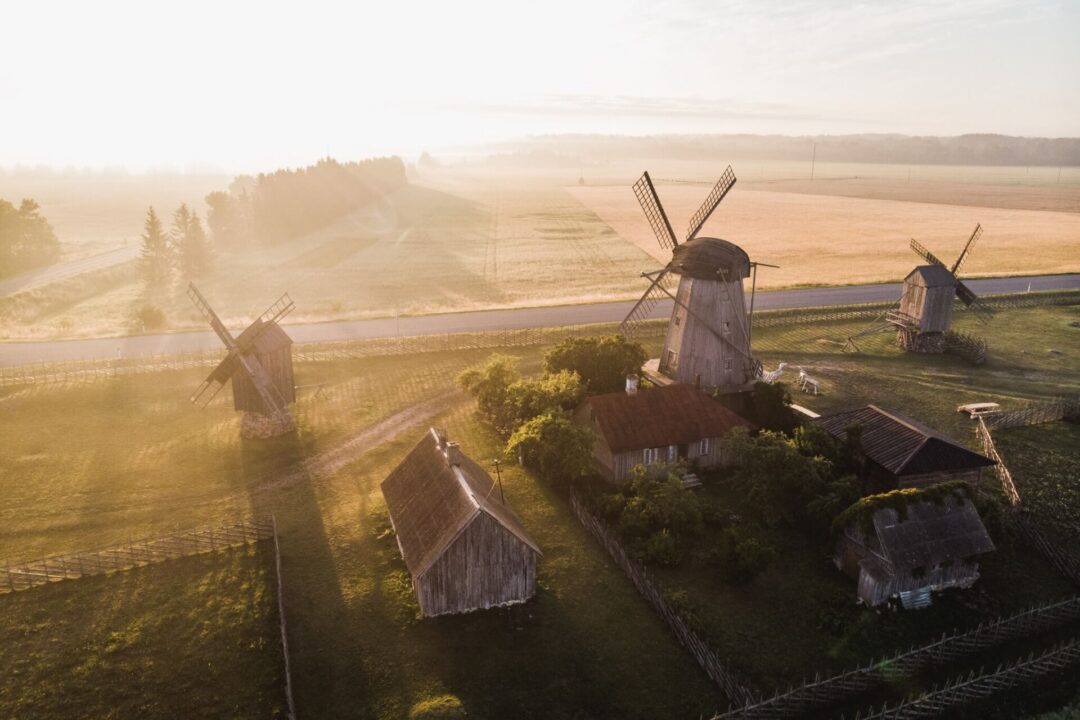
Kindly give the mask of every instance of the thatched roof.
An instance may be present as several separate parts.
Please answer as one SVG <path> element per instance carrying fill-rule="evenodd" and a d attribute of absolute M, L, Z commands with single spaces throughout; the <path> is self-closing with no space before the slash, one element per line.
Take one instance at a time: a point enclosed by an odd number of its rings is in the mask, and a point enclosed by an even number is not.
<path fill-rule="evenodd" d="M 907 505 L 903 514 L 892 508 L 884 508 L 875 512 L 872 521 L 877 543 L 882 553 L 896 569 L 905 571 L 920 567 L 929 569 L 940 563 L 967 559 L 994 550 L 994 545 L 985 528 L 973 503 L 959 495 L 954 495 L 938 503 L 930 501 L 913 502 Z"/>
<path fill-rule="evenodd" d="M 610 393 L 587 398 L 583 410 L 587 417 L 595 418 L 600 435 L 612 452 L 621 452 L 689 443 L 719 436 L 735 427 L 754 428 L 753 424 L 735 413 L 693 386 L 682 384 L 674 384 L 662 387 L 643 389 L 632 395 L 622 392 Z"/>
<path fill-rule="evenodd" d="M 423 573 L 434 563 L 468 525 L 483 513 L 489 516 L 540 555 L 539 549 L 526 533 L 514 511 L 501 502 L 499 491 L 489 474 L 432 428 L 382 483 L 381 487 L 406 565 L 414 577 Z"/>
<path fill-rule="evenodd" d="M 908 475 L 965 470 L 994 465 L 995 461 L 970 450 L 932 429 L 916 421 L 874 405 L 869 405 L 861 408 L 820 417 L 814 421 L 839 440 L 845 439 L 847 427 L 858 424 L 862 429 L 862 450 L 867 457 L 894 475 Z"/>

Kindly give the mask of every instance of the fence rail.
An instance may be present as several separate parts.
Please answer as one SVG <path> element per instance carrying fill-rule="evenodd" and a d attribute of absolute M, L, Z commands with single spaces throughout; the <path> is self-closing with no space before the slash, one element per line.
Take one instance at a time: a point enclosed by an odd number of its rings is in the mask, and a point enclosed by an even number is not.
<path fill-rule="evenodd" d="M 126 570 L 167 560 L 229 548 L 270 538 L 274 532 L 270 521 L 241 521 L 219 526 L 198 528 L 158 537 L 132 541 L 124 545 L 7 564 L 0 575 L 0 594 L 26 590 L 52 582 Z"/>
<path fill-rule="evenodd" d="M 973 671 L 967 676 L 950 681 L 918 697 L 904 701 L 891 708 L 886 705 L 876 712 L 871 709 L 867 715 L 857 714 L 854 720 L 921 720 L 925 718 L 936 718 L 965 705 L 1064 671 L 1080 662 L 1080 639 L 1073 639 L 1037 655 L 1032 653 L 1028 657 L 1007 665 L 1000 665 L 993 672 L 977 674 Z"/>
<path fill-rule="evenodd" d="M 731 671 L 726 668 L 715 651 L 687 625 L 680 615 L 669 606 L 643 567 L 628 557 L 622 547 L 601 522 L 582 505 L 576 494 L 572 494 L 570 501 L 571 510 L 580 523 L 605 549 L 642 595 L 665 622 L 685 649 L 690 653 L 705 672 L 720 688 L 732 703 L 748 703 L 753 701 L 753 695 L 749 688 L 739 682 Z"/>
<path fill-rule="evenodd" d="M 938 668 L 1015 639 L 1031 636 L 1080 619 L 1080 595 L 1069 599 L 1031 608 L 1018 613 L 991 621 L 965 632 L 956 631 L 937 640 L 884 659 L 872 661 L 865 666 L 823 679 L 817 678 L 799 687 L 780 692 L 766 700 L 734 709 L 718 716 L 714 720 L 739 718 L 762 720 L 799 717 L 809 712 L 849 699 L 890 682 L 915 676 L 928 669 Z"/>
<path fill-rule="evenodd" d="M 1021 497 L 1011 474 L 997 449 L 984 417 L 978 417 L 976 427 L 976 433 L 980 440 L 986 455 L 996 462 L 994 469 L 1001 483 L 1003 493 L 1011 506 L 1016 509 L 1021 506 Z"/>
<path fill-rule="evenodd" d="M 985 419 L 986 425 L 991 429 L 1004 429 L 1028 425 L 1032 425 L 1058 421 L 1064 419 L 1080 418 L 1080 397 L 1071 396 L 1055 398 L 1051 400 L 1031 403 L 1015 410 L 991 413 L 981 416 L 980 420 Z"/>
<path fill-rule="evenodd" d="M 390 337 L 294 345 L 293 356 L 297 362 L 315 362 L 331 360 L 456 350 L 527 347 L 556 342 L 566 338 L 611 331 L 615 323 L 402 337 Z M 223 355 L 216 350 L 173 354 L 29 364 L 18 366 L 0 367 L 0 387 L 45 384 L 90 382 L 120 376 L 201 367 L 214 367 Z M 763 311 L 755 314 L 753 327 L 758 328 L 875 318 L 896 302 L 867 304 L 838 308 L 815 308 Z M 1055 291 L 1053 292 L 989 296 L 982 299 L 984 304 L 997 308 L 1080 303 L 1080 291 Z M 642 322 L 634 337 L 641 339 L 661 338 L 666 330 L 666 320 L 660 319 Z"/>

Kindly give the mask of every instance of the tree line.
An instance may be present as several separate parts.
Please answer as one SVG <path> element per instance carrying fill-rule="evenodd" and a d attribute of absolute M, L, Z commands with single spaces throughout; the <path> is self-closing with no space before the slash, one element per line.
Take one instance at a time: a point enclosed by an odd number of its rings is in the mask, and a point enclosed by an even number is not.
<path fill-rule="evenodd" d="M 282 169 L 272 173 L 237 177 L 228 190 L 210 193 L 205 199 L 208 206 L 207 222 L 214 242 L 226 245 L 274 244 L 293 239 L 326 225 L 406 185 L 406 171 L 402 159 L 396 156 L 343 163 L 328 157 L 311 166 L 295 169 Z"/>
<path fill-rule="evenodd" d="M 41 213 L 39 204 L 32 199 L 23 199 L 18 207 L 0 198 L 0 277 L 9 276 L 55 263 L 60 257 L 60 246 L 59 241 L 51 225 Z"/>
<path fill-rule="evenodd" d="M 182 203 L 174 212 L 171 228 L 167 231 L 152 205 L 148 210 L 144 223 L 140 256 L 138 262 L 140 273 L 147 283 L 156 285 L 168 282 L 175 272 L 183 279 L 194 279 L 210 270 L 213 260 L 213 253 L 201 220 L 198 214 Z"/>

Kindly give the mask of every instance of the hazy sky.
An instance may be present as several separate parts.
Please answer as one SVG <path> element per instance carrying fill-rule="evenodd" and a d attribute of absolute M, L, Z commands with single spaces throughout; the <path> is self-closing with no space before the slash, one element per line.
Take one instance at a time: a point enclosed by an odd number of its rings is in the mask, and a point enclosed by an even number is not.
<path fill-rule="evenodd" d="M 1059 136 L 1080 136 L 1080 2 L 1049 0 L 802 2 L 691 0 L 620 0 L 312 2 L 52 2 L 39 0 L 5 4 L 0 11 L 0 164 L 187 166 L 206 164 L 237 171 L 305 162 L 327 153 L 347 158 L 550 132 L 651 133 L 694 132 L 958 134 L 972 132 Z"/>

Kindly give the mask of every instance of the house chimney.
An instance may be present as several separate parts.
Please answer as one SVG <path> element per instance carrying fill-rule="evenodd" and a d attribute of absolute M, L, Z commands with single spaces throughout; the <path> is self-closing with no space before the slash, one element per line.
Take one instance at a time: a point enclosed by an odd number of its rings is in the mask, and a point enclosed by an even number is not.
<path fill-rule="evenodd" d="M 445 446 L 445 454 L 448 466 L 461 465 L 461 452 L 459 446 L 456 442 L 447 442 Z"/>
<path fill-rule="evenodd" d="M 638 384 L 639 380 L 637 374 L 628 374 L 626 377 L 626 384 L 625 388 L 628 395 L 636 395 L 638 391 Z"/>

